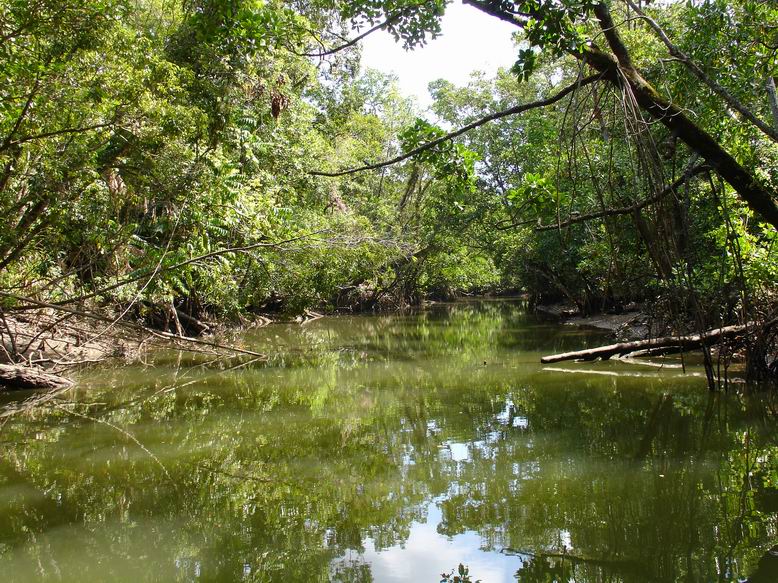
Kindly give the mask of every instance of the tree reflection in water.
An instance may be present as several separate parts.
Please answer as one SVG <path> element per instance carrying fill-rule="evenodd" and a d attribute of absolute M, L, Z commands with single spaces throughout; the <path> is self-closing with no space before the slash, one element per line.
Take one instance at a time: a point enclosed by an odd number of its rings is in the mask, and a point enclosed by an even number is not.
<path fill-rule="evenodd" d="M 152 366 L 90 372 L 83 387 L 52 403 L 6 419 L 0 437 L 0 571 L 12 581 L 64 580 L 365 581 L 388 576 L 378 563 L 387 558 L 419 575 L 424 561 L 438 575 L 464 561 L 475 579 L 489 580 L 478 569 L 523 582 L 753 581 L 778 581 L 772 548 L 778 538 L 778 442 L 775 398 L 771 395 L 708 394 L 702 379 L 656 368 L 640 378 L 544 372 L 537 363 L 539 354 L 600 342 L 599 334 L 539 322 L 508 301 L 446 305 L 420 314 L 323 319 L 304 326 L 270 326 L 244 339 L 252 347 L 275 355 L 268 363 L 248 363 L 160 353 Z M 586 365 L 615 373 L 636 370 L 623 362 Z"/>

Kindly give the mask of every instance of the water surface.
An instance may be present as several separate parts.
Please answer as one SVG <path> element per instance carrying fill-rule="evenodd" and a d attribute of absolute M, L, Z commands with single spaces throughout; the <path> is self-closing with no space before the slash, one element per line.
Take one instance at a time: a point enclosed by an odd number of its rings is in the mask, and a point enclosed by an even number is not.
<path fill-rule="evenodd" d="M 416 314 L 325 318 L 305 325 L 272 325 L 241 337 L 242 344 L 270 355 L 268 362 L 163 352 L 144 365 L 88 372 L 78 389 L 0 422 L 0 581 L 440 581 L 440 574 L 464 563 L 474 578 L 486 582 L 693 582 L 778 581 L 778 569 L 769 550 L 778 543 L 778 408 L 770 395 L 708 394 L 698 366 L 658 367 L 613 362 L 540 366 L 540 354 L 593 346 L 606 340 L 601 333 L 538 321 L 514 302 L 477 302 L 441 305 Z"/>

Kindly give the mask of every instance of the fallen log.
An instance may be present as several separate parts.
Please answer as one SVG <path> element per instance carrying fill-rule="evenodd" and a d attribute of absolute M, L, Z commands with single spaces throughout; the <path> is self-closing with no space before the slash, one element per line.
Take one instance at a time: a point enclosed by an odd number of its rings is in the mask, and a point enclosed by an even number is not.
<path fill-rule="evenodd" d="M 742 335 L 747 329 L 748 325 L 735 325 L 709 330 L 700 334 L 659 338 L 619 343 L 578 351 L 563 353 L 542 357 L 540 362 L 545 364 L 571 360 L 582 360 L 586 361 L 598 359 L 606 360 L 616 355 L 621 356 L 641 351 L 650 351 L 651 355 L 695 349 L 707 345 L 712 345 Z"/>
<path fill-rule="evenodd" d="M 200 336 L 210 331 L 210 326 L 206 323 L 176 308 L 175 311 L 177 317 L 184 327 L 191 334 L 195 336 Z"/>
<path fill-rule="evenodd" d="M 0 390 L 41 389 L 57 389 L 69 387 L 73 384 L 70 380 L 60 376 L 47 373 L 34 368 L 24 366 L 0 364 Z"/>

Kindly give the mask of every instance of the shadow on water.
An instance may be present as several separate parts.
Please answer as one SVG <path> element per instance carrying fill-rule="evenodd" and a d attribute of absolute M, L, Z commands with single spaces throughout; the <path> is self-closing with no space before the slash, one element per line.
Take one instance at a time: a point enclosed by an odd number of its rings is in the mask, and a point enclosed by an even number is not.
<path fill-rule="evenodd" d="M 243 340 L 254 349 L 272 355 L 268 363 L 159 352 L 149 366 L 96 371 L 63 398 L 7 419 L 0 431 L 0 573 L 9 581 L 435 581 L 462 562 L 476 580 L 524 582 L 777 581 L 774 546 L 778 540 L 778 405 L 772 395 L 708 394 L 703 379 L 672 368 L 643 370 L 626 363 L 587 363 L 586 374 L 544 370 L 538 363 L 540 354 L 602 343 L 602 334 L 540 322 L 512 302 L 478 302 L 438 306 L 418 314 L 326 318 L 301 326 L 274 325 L 251 333 Z"/>

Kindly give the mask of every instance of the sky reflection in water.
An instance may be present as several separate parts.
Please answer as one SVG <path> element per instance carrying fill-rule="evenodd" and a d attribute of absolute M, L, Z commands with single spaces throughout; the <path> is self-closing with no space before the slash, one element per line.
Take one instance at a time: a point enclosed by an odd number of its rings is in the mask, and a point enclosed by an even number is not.
<path fill-rule="evenodd" d="M 666 369 L 615 362 L 561 365 L 553 372 L 539 366 L 539 355 L 602 343 L 603 334 L 538 321 L 514 302 L 475 302 L 441 306 L 416 314 L 327 318 L 305 325 L 273 325 L 240 339 L 245 345 L 273 356 L 267 363 L 160 352 L 151 365 L 88 372 L 83 386 L 60 401 L 11 418 L 0 430 L 0 570 L 2 581 L 439 581 L 440 574 L 464 562 L 481 581 L 638 582 L 778 581 L 768 550 L 778 542 L 778 409 L 772 395 L 708 395 L 701 378 Z"/>

